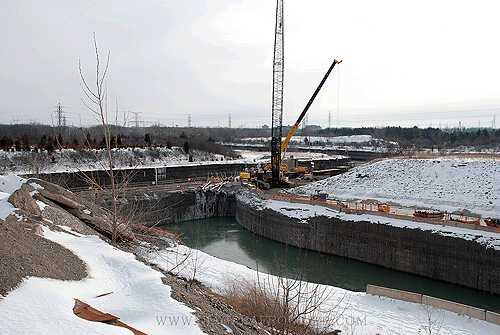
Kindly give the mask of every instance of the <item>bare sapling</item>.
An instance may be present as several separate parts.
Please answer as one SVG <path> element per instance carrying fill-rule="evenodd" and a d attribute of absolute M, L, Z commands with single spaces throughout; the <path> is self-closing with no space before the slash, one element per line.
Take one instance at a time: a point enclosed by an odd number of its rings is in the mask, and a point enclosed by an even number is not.
<path fill-rule="evenodd" d="M 108 121 L 107 96 L 107 89 L 105 81 L 109 65 L 110 55 L 110 51 L 108 53 L 104 69 L 101 73 L 100 60 L 95 33 L 94 34 L 94 43 L 96 59 L 96 86 L 93 90 L 87 82 L 82 71 L 81 63 L 79 60 L 79 71 L 81 79 L 81 87 L 88 101 L 81 99 L 84 104 L 93 114 L 96 120 L 101 124 L 104 135 L 105 149 L 107 153 L 107 161 L 99 160 L 110 181 L 110 189 L 105 191 L 110 195 L 111 203 L 111 240 L 112 244 L 116 244 L 117 240 L 118 230 L 121 222 L 118 218 L 118 190 L 116 178 L 116 174 L 114 164 L 114 156 L 111 144 L 111 136 L 110 125 Z M 104 191 L 98 182 L 84 173 L 84 178 L 92 185 L 98 189 Z"/>

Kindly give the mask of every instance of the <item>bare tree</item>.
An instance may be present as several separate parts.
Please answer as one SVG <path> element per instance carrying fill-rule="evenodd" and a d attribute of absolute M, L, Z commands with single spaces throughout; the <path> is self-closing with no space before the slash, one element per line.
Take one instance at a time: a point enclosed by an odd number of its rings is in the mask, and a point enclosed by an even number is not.
<path fill-rule="evenodd" d="M 100 61 L 95 33 L 94 34 L 94 43 L 96 59 L 96 85 L 95 89 L 90 88 L 82 72 L 81 62 L 79 60 L 79 69 L 81 80 L 81 87 L 86 96 L 89 101 L 82 100 L 86 107 L 93 113 L 95 118 L 101 124 L 104 134 L 104 142 L 107 155 L 107 163 L 100 161 L 109 178 L 111 183 L 111 210 L 112 222 L 111 226 L 112 244 L 116 244 L 119 223 L 118 216 L 118 195 L 116 181 L 116 175 L 114 169 L 114 164 L 111 140 L 110 124 L 108 122 L 107 97 L 107 88 L 105 82 L 106 75 L 108 70 L 110 57 L 110 51 L 108 53 L 104 69 L 101 73 Z M 95 181 L 91 181 L 92 184 L 96 184 Z"/>

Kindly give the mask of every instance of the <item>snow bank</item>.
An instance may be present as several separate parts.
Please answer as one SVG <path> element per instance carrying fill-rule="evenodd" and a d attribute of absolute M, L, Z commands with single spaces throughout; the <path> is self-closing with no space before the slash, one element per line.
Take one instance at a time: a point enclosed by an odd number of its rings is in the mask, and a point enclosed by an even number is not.
<path fill-rule="evenodd" d="M 328 193 L 328 198 L 345 200 L 362 199 L 374 199 L 380 202 L 391 202 L 408 207 L 418 207 L 431 208 L 451 212 L 466 209 L 472 212 L 483 216 L 500 217 L 500 160 L 496 159 L 476 158 L 443 157 L 434 159 L 386 159 L 357 167 L 344 174 L 329 178 L 301 187 L 293 189 L 290 193 L 298 195 L 314 195 L 318 189 Z"/>
<path fill-rule="evenodd" d="M 429 308 L 419 304 L 399 301 L 358 292 L 353 292 L 326 285 L 308 284 L 310 290 L 315 287 L 317 292 L 324 292 L 328 299 L 322 303 L 321 308 L 324 312 L 335 307 L 336 321 L 330 325 L 333 329 L 341 329 L 343 334 L 378 334 L 382 335 L 395 334 L 409 334 L 422 333 L 429 323 L 429 319 L 442 323 L 441 334 L 469 335 L 476 334 L 495 334 L 500 332 L 500 326 L 467 317 L 461 316 L 451 312 Z M 163 252 L 150 254 L 149 259 L 164 269 L 175 269 L 180 275 L 190 279 L 196 272 L 196 278 L 219 293 L 230 280 L 235 279 L 256 280 L 258 276 L 261 283 L 275 283 L 278 278 L 265 274 L 259 273 L 244 266 L 233 262 L 221 260 L 200 251 L 194 250 L 184 246 L 179 246 Z M 177 266 L 177 262 L 185 257 L 185 255 L 190 255 L 181 268 Z"/>
<path fill-rule="evenodd" d="M 84 301 L 99 310 L 119 317 L 122 322 L 149 334 L 203 334 L 194 322 L 193 311 L 170 297 L 170 287 L 161 283 L 162 274 L 136 260 L 134 255 L 118 250 L 94 236 L 83 236 L 74 232 L 53 232 L 43 227 L 45 237 L 70 249 L 88 264 L 89 278 L 77 282 L 31 277 L 0 301 L 0 313 L 4 321 L 0 325 L 0 332 L 6 334 L 131 334 L 127 329 L 81 319 L 73 314 L 74 298 Z M 458 335 L 495 334 L 500 332 L 500 326 L 441 310 L 425 308 L 421 305 L 353 292 L 325 285 L 319 285 L 317 289 L 328 293 L 328 298 L 322 305 L 322 311 L 335 307 L 337 315 L 333 328 L 343 330 L 343 334 L 411 334 L 421 332 L 428 324 L 429 318 L 442 324 L 441 333 Z M 221 260 L 197 250 L 182 246 L 178 246 L 149 254 L 150 261 L 187 278 L 195 278 L 217 291 L 221 291 L 229 280 L 236 278 L 251 280 L 259 277 L 263 282 L 273 283 L 277 279 L 232 262 Z M 100 297 L 96 296 L 109 292 L 113 293 Z M 311 288 L 317 285 L 309 284 Z"/>
<path fill-rule="evenodd" d="M 8 199 L 13 192 L 21 187 L 21 186 L 26 180 L 13 174 L 9 174 L 4 176 L 0 176 L 0 219 L 5 220 L 9 215 L 14 213 L 15 207 L 11 205 L 8 201 Z"/>
<path fill-rule="evenodd" d="M 96 236 L 83 236 L 74 232 L 71 234 L 51 231 L 43 226 L 44 237 L 69 248 L 88 265 L 89 278 L 81 281 L 65 281 L 43 278 L 29 277 L 17 288 L 0 301 L 0 311 L 3 321 L 0 325 L 0 333 L 6 334 L 132 334 L 128 329 L 82 319 L 73 314 L 74 298 L 78 299 L 103 312 L 117 316 L 124 323 L 148 334 L 203 334 L 195 323 L 196 319 L 192 314 L 192 310 L 170 297 L 170 287 L 162 284 L 162 274 L 136 260 L 134 255 L 119 250 L 101 240 Z M 173 319 L 187 321 L 172 325 L 169 319 L 161 325 L 160 319 L 170 315 Z M 96 296 L 109 292 L 114 292 L 101 298 Z"/>

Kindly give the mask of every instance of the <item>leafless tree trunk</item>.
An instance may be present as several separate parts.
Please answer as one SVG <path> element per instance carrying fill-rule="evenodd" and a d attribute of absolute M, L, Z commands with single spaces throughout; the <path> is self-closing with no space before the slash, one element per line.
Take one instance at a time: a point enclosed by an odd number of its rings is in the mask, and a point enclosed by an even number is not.
<path fill-rule="evenodd" d="M 116 244 L 119 221 L 117 216 L 118 210 L 118 206 L 117 201 L 118 195 L 115 177 L 112 148 L 110 141 L 111 137 L 110 130 L 110 126 L 108 122 L 107 97 L 107 88 L 105 82 L 106 75 L 108 70 L 110 57 L 110 52 L 108 52 L 104 70 L 101 74 L 100 61 L 95 33 L 94 34 L 94 43 L 96 58 L 96 86 L 95 90 L 91 89 L 87 83 L 82 71 L 81 63 L 79 60 L 79 70 L 81 78 L 81 87 L 88 100 L 87 103 L 83 98 L 82 100 L 85 105 L 94 115 L 97 121 L 102 124 L 103 131 L 104 133 L 105 145 L 107 152 L 108 164 L 101 162 L 111 182 L 112 217 L 112 224 L 111 228 L 112 232 L 112 244 Z"/>

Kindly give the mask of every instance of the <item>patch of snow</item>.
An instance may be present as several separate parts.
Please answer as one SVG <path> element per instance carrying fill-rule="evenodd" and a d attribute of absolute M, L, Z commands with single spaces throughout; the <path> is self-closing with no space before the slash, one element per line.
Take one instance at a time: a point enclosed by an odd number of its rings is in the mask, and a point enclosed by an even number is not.
<path fill-rule="evenodd" d="M 0 325 L 0 333 L 6 334 L 131 334 L 130 330 L 98 322 L 93 322 L 82 319 L 73 314 L 74 298 L 78 299 L 103 312 L 118 316 L 123 323 L 149 334 L 176 334 L 180 335 L 203 334 L 197 325 L 191 309 L 171 298 L 170 287 L 162 284 L 161 274 L 135 259 L 135 255 L 116 249 L 95 236 L 76 236 L 61 232 L 54 232 L 42 226 L 44 237 L 68 248 L 87 264 L 90 277 L 80 281 L 64 281 L 45 278 L 29 277 L 18 287 L 0 301 L 0 314 L 4 320 Z M 171 320 L 184 320 L 176 325 Z M 96 296 L 109 292 L 114 292 L 102 297 Z"/>
<path fill-rule="evenodd" d="M 14 214 L 15 209 L 16 209 L 13 205 L 8 202 L 8 197 L 9 199 L 10 194 L 7 194 L 6 196 L 0 199 L 0 219 L 5 220 L 9 215 Z M 4 193 L 3 193 L 2 196 L 6 194 Z"/>
<path fill-rule="evenodd" d="M 6 175 L 0 175 L 0 192 L 11 194 L 15 191 L 20 188 L 22 184 L 26 182 L 26 179 L 23 178 L 13 174 L 8 174 Z"/>
<path fill-rule="evenodd" d="M 42 212 L 47 205 L 48 207 L 48 205 L 41 201 L 37 200 L 36 201 L 36 202 L 38 205 L 41 211 L 42 209 Z"/>

